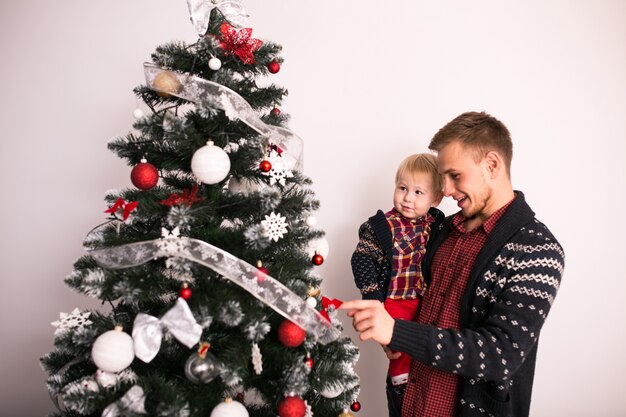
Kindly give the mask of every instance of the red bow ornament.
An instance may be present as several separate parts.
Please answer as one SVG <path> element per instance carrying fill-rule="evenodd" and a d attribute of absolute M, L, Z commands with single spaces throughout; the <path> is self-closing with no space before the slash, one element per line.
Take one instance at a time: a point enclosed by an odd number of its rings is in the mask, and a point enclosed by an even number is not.
<path fill-rule="evenodd" d="M 167 199 L 159 201 L 162 204 L 170 207 L 183 204 L 190 207 L 196 202 L 202 201 L 203 199 L 197 196 L 198 189 L 198 185 L 194 185 L 191 191 L 188 189 L 184 189 L 181 195 L 174 193 L 170 195 Z"/>
<path fill-rule="evenodd" d="M 251 38 L 252 30 L 251 28 L 243 28 L 238 30 L 234 28 L 227 22 L 223 22 L 220 28 L 221 38 L 219 39 L 220 47 L 225 51 L 227 55 L 232 54 L 236 55 L 244 64 L 255 64 L 256 62 L 253 52 L 257 51 L 261 46 L 263 42 L 259 39 Z"/>
<path fill-rule="evenodd" d="M 114 205 L 107 210 L 105 210 L 105 213 L 114 214 L 121 208 L 123 212 L 123 221 L 127 220 L 131 212 L 137 208 L 139 202 L 126 202 L 122 198 L 118 198 Z"/>
<path fill-rule="evenodd" d="M 336 298 L 331 300 L 323 295 L 322 300 L 322 309 L 319 313 L 324 317 L 330 322 L 329 309 L 331 306 L 333 311 L 343 304 L 343 301 L 336 299 Z"/>

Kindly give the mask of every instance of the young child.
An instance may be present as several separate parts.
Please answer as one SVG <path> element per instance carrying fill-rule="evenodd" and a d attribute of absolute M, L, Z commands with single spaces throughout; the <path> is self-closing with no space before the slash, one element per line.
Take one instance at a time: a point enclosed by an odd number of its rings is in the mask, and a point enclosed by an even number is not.
<path fill-rule="evenodd" d="M 358 244 L 352 256 L 351 263 L 355 281 L 364 299 L 377 299 L 384 303 L 386 309 L 395 319 L 414 320 L 419 312 L 421 297 L 427 288 L 421 270 L 421 262 L 426 250 L 426 245 L 431 234 L 444 217 L 443 213 L 435 207 L 440 203 L 443 196 L 443 180 L 437 169 L 435 155 L 422 153 L 409 156 L 402 161 L 397 170 L 396 175 L 392 209 L 385 213 L 380 210 L 360 226 Z M 387 380 L 387 395 L 390 417 L 399 416 L 412 359 L 408 355 L 400 354 L 399 358 L 390 360 L 389 373 Z M 389 353 L 388 349 L 383 347 Z"/>

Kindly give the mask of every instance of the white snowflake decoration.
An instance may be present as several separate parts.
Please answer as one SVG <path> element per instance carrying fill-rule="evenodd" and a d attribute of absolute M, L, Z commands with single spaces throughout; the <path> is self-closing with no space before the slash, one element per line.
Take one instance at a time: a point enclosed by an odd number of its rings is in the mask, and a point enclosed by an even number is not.
<path fill-rule="evenodd" d="M 278 152 L 271 150 L 269 154 L 267 160 L 271 163 L 272 169 L 268 172 L 262 174 L 269 176 L 270 184 L 271 185 L 278 183 L 284 186 L 286 178 L 293 177 L 293 172 L 289 169 L 288 165 Z"/>
<path fill-rule="evenodd" d="M 261 225 L 263 226 L 265 236 L 269 239 L 277 242 L 287 231 L 287 226 L 286 217 L 284 217 L 279 214 L 272 212 L 269 216 L 265 215 L 265 220 L 261 221 Z"/>
<path fill-rule="evenodd" d="M 59 335 L 71 329 L 81 329 L 88 325 L 93 324 L 88 318 L 92 312 L 81 313 L 79 309 L 75 308 L 71 313 L 60 312 L 60 319 L 51 323 L 53 326 L 57 327 L 54 334 Z"/>
<path fill-rule="evenodd" d="M 263 369 L 262 356 L 259 346 L 255 343 L 253 343 L 252 346 L 252 362 L 254 370 L 257 375 L 261 374 Z"/>

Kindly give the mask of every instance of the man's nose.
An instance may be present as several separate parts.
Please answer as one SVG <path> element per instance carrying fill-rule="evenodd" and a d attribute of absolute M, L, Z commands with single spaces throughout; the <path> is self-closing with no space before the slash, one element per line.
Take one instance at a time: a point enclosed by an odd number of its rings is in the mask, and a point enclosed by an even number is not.
<path fill-rule="evenodd" d="M 444 178 L 444 183 L 443 192 L 444 196 L 448 197 L 452 195 L 455 189 L 454 190 L 454 186 L 452 182 L 449 178 Z"/>

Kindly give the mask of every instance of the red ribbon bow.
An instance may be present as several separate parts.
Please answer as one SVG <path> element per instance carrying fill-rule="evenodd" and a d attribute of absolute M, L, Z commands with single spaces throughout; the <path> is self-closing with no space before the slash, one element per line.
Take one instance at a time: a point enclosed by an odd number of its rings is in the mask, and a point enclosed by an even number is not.
<path fill-rule="evenodd" d="M 159 201 L 162 204 L 171 207 L 177 205 L 184 204 L 191 207 L 193 203 L 198 202 L 204 200 L 197 196 L 198 189 L 198 185 L 196 183 L 191 191 L 188 189 L 184 189 L 181 195 L 174 193 L 170 195 L 167 199 Z"/>
<path fill-rule="evenodd" d="M 227 22 L 223 22 L 220 28 L 221 38 L 219 39 L 221 48 L 228 54 L 234 54 L 245 64 L 255 64 L 256 62 L 253 52 L 254 52 L 260 48 L 263 42 L 259 39 L 251 38 L 252 32 L 252 28 L 243 28 L 238 30 L 234 28 Z"/>
<path fill-rule="evenodd" d="M 332 309 L 336 309 L 343 304 L 343 301 L 339 300 L 335 298 L 331 300 L 323 295 L 322 300 L 322 309 L 319 313 L 324 317 L 330 322 L 330 317 L 328 313 L 329 306 L 334 308 Z"/>
<path fill-rule="evenodd" d="M 107 210 L 105 210 L 105 213 L 113 214 L 117 212 L 120 208 L 123 209 L 123 220 L 126 221 L 132 211 L 136 209 L 138 205 L 138 202 L 126 202 L 122 198 L 118 198 L 114 205 Z"/>

